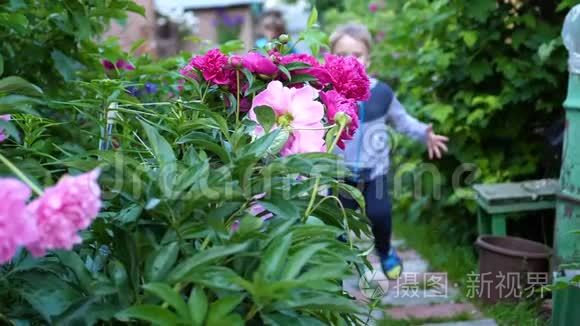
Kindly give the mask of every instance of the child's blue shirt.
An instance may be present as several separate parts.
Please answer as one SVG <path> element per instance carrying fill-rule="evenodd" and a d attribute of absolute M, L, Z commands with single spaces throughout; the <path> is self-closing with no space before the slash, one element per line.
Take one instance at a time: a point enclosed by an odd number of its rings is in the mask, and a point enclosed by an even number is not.
<path fill-rule="evenodd" d="M 356 175 L 360 172 L 359 177 L 368 181 L 374 179 L 379 176 L 387 174 L 389 166 L 390 142 L 389 143 L 388 125 L 393 127 L 393 129 L 414 139 L 425 143 L 428 126 L 407 113 L 405 109 L 397 99 L 391 88 L 385 83 L 371 78 L 371 95 L 368 101 L 359 103 L 359 127 L 350 141 L 346 141 L 344 150 L 337 149 L 337 154 L 343 157 L 346 163 Z"/>

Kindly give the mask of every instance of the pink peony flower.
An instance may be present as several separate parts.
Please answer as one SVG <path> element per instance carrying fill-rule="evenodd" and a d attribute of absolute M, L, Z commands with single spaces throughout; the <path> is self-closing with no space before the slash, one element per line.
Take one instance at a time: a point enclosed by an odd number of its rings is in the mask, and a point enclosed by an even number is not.
<path fill-rule="evenodd" d="M 294 130 L 290 135 L 287 142 L 280 152 L 281 156 L 285 156 L 302 153 L 319 152 L 326 152 L 326 147 L 324 141 L 324 137 L 325 133 L 324 130 Z"/>
<path fill-rule="evenodd" d="M 355 133 L 359 126 L 358 111 L 358 105 L 354 100 L 345 98 L 335 90 L 331 90 L 326 92 L 320 92 L 320 98 L 322 102 L 326 107 L 327 118 L 331 123 L 335 123 L 338 113 L 344 113 L 350 118 L 350 122 L 339 137 L 337 144 L 338 148 L 344 149 L 345 145 L 344 141 L 353 139 Z"/>
<path fill-rule="evenodd" d="M 228 63 L 228 58 L 225 54 L 221 53 L 219 49 L 213 49 L 202 55 L 193 57 L 188 64 L 180 70 L 180 73 L 191 78 L 197 78 L 194 68 L 200 71 L 205 80 L 214 84 L 221 85 L 231 85 L 233 79 L 235 83 L 235 72 L 233 71 Z"/>
<path fill-rule="evenodd" d="M 268 106 L 272 108 L 276 116 L 276 121 L 275 128 L 289 128 L 291 133 L 287 142 L 281 152 L 282 155 L 311 152 L 320 152 L 325 151 L 324 146 L 324 133 L 323 126 L 321 121 L 324 115 L 324 108 L 320 102 L 314 100 L 319 95 L 315 89 L 307 85 L 299 89 L 284 87 L 280 81 L 273 81 L 268 84 L 267 88 L 256 96 L 253 101 L 249 116 L 251 120 L 257 121 L 256 115 L 254 109 L 259 106 Z M 256 130 L 256 134 L 263 134 L 264 131 L 259 125 Z"/>
<path fill-rule="evenodd" d="M 369 11 L 373 13 L 376 13 L 378 11 L 379 7 L 377 3 L 370 3 L 368 7 Z"/>
<path fill-rule="evenodd" d="M 8 135 L 4 134 L 4 129 L 0 127 L 0 142 L 2 142 L 8 137 L 6 136 Z M 0 120 L 9 121 L 10 121 L 11 117 L 9 114 L 4 114 L 6 115 L 0 115 Z"/>
<path fill-rule="evenodd" d="M 345 57 L 333 55 L 326 55 L 323 67 L 329 75 L 325 76 L 321 76 L 321 82 L 324 84 L 331 84 L 335 90 L 345 97 L 351 99 L 359 101 L 364 101 L 368 99 L 370 95 L 370 81 L 368 76 L 365 71 L 365 67 L 354 57 L 351 56 Z"/>
<path fill-rule="evenodd" d="M 24 246 L 29 244 L 36 240 L 38 236 L 38 232 L 35 219 L 29 213 L 26 208 L 26 202 L 31 194 L 31 190 L 26 184 L 14 179 L 0 179 L 0 264 L 10 261 L 15 254 L 18 247 Z"/>
<path fill-rule="evenodd" d="M 251 72 L 254 73 L 269 76 L 273 76 L 278 72 L 278 68 L 271 59 L 256 52 L 250 52 L 244 56 L 243 55 L 242 62 L 243 66 Z"/>
<path fill-rule="evenodd" d="M 82 241 L 77 231 L 87 228 L 96 217 L 101 207 L 100 190 L 97 180 L 100 173 L 99 168 L 92 171 L 76 176 L 65 176 L 59 180 L 57 184 L 45 189 L 44 194 L 29 204 L 27 208 L 29 213 L 35 216 L 40 234 L 38 240 L 26 246 L 34 256 L 43 256 L 48 249 L 63 249 L 70 250 L 76 244 Z"/>

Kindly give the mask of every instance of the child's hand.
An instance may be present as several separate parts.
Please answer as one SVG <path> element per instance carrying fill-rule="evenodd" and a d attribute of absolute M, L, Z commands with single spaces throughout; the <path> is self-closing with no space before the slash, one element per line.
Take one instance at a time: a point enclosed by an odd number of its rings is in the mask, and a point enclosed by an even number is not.
<path fill-rule="evenodd" d="M 449 151 L 446 144 L 448 142 L 448 138 L 444 136 L 438 135 L 434 133 L 432 125 L 429 125 L 427 131 L 427 138 L 426 136 L 429 159 L 433 159 L 435 156 L 438 160 L 442 157 L 442 153 Z"/>

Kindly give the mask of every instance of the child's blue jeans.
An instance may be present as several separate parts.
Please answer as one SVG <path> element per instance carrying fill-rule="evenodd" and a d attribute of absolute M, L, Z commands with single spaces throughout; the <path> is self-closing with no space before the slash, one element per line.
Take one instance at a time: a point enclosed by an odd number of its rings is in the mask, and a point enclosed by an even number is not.
<path fill-rule="evenodd" d="M 391 214 L 391 203 L 388 191 L 387 177 L 384 175 L 368 181 L 356 182 L 348 179 L 346 183 L 359 189 L 362 193 L 366 202 L 366 214 L 370 220 L 376 249 L 380 257 L 384 258 L 388 256 L 390 249 L 392 227 Z M 349 196 L 340 195 L 340 198 L 345 208 L 358 209 L 359 207 L 356 201 Z"/>

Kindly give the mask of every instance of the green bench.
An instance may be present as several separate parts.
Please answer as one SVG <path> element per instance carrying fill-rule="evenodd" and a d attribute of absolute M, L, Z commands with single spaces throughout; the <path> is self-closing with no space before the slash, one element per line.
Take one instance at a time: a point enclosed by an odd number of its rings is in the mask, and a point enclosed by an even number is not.
<path fill-rule="evenodd" d="M 489 234 L 501 236 L 507 235 L 506 225 L 506 221 L 509 216 L 534 211 L 554 209 L 556 204 L 556 195 L 559 189 L 559 181 L 555 179 L 545 179 L 515 183 L 487 184 L 478 184 L 473 187 L 476 193 L 476 198 L 478 205 L 478 230 L 479 234 Z"/>

